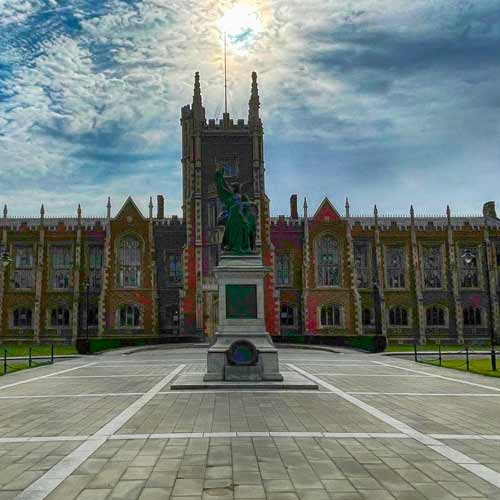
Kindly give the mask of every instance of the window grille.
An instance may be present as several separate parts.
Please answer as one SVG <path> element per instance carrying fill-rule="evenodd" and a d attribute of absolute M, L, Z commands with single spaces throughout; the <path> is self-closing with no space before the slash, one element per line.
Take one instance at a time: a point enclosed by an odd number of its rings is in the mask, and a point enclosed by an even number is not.
<path fill-rule="evenodd" d="M 17 245 L 14 247 L 15 261 L 15 268 L 12 277 L 12 286 L 16 289 L 32 289 L 34 285 L 34 262 L 33 247 L 30 245 Z"/>
<path fill-rule="evenodd" d="M 91 288 L 98 290 L 101 288 L 103 260 L 103 246 L 99 245 L 93 245 L 89 247 L 89 281 Z"/>

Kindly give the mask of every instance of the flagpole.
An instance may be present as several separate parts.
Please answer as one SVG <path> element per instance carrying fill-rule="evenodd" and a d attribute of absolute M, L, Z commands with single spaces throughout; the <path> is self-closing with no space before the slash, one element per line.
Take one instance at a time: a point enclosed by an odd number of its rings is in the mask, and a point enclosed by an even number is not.
<path fill-rule="evenodd" d="M 224 92 L 225 110 L 226 115 L 227 113 L 227 60 L 226 39 L 226 32 L 224 32 Z"/>

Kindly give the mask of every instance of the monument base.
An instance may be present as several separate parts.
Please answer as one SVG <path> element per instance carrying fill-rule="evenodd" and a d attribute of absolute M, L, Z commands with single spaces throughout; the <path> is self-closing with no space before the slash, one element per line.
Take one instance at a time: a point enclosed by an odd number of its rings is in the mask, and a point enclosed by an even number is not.
<path fill-rule="evenodd" d="M 216 381 L 210 381 L 204 380 L 203 374 L 193 373 L 189 373 L 181 374 L 171 385 L 170 390 L 175 391 L 189 390 L 187 391 L 200 390 L 235 390 L 239 391 L 244 390 L 252 391 L 279 390 L 302 391 L 318 390 L 318 385 L 312 381 L 298 373 L 294 372 L 284 372 L 281 380 L 270 381 L 256 380 L 251 380 L 227 381 L 222 380 Z"/>
<path fill-rule="evenodd" d="M 219 324 L 215 343 L 207 352 L 207 371 L 204 377 L 205 382 L 222 381 L 233 382 L 284 381 L 279 369 L 278 352 L 265 328 L 264 307 L 264 276 L 271 270 L 267 267 L 263 266 L 260 255 L 242 255 L 222 254 L 219 265 L 213 270 L 218 280 L 219 298 Z"/>

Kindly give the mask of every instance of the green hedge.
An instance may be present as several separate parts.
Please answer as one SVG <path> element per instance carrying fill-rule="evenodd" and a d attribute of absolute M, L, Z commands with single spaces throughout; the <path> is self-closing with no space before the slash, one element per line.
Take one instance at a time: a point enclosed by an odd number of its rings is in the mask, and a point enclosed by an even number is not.
<path fill-rule="evenodd" d="M 272 336 L 273 341 L 279 343 L 290 343 L 316 345 L 325 345 L 335 347 L 347 347 L 364 350 L 370 352 L 381 352 L 385 350 L 387 343 L 386 338 L 381 335 L 344 336 L 338 335 L 306 335 L 302 336 L 296 335 L 286 335 L 284 336 Z"/>
<path fill-rule="evenodd" d="M 168 343 L 176 343 L 180 342 L 184 343 L 196 342 L 200 342 L 201 338 L 194 336 L 176 336 L 174 337 L 165 337 L 125 338 L 102 338 L 85 340 L 87 339 L 78 339 L 76 343 L 76 348 L 80 354 L 90 354 L 112 349 L 123 347 L 130 347 L 161 344 Z"/>

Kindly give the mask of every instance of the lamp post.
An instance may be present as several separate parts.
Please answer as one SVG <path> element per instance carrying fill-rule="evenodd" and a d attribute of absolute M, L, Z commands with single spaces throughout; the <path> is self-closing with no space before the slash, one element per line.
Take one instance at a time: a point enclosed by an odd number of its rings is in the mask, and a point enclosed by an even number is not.
<path fill-rule="evenodd" d="M 374 301 L 375 319 L 375 325 L 376 335 L 382 335 L 382 322 L 380 292 L 378 284 L 374 281 L 373 286 Z"/>
<path fill-rule="evenodd" d="M 88 316 L 89 310 L 89 294 L 90 284 L 88 280 L 85 280 L 83 284 L 86 294 L 86 319 L 85 323 L 86 327 L 86 341 L 88 342 L 89 338 L 89 334 L 88 330 L 89 324 L 89 314 Z"/>
<path fill-rule="evenodd" d="M 493 319 L 493 308 L 490 284 L 489 267 L 487 243 L 485 240 L 483 244 L 485 259 L 485 282 L 488 299 L 488 320 L 490 331 L 491 362 L 492 371 L 496 371 L 497 367 L 496 363 L 495 340 L 495 335 Z M 466 249 L 462 255 L 462 257 L 467 265 L 470 265 L 477 256 L 469 249 Z M 474 328 L 476 325 L 475 311 L 473 316 L 474 320 Z"/>

